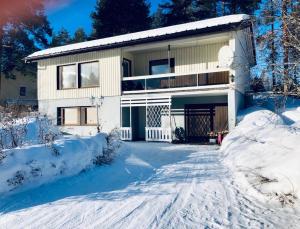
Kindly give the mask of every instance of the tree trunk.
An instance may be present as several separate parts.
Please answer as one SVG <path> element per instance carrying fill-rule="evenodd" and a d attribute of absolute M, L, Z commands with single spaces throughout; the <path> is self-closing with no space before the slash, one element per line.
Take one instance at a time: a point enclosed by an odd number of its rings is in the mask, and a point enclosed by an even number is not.
<path fill-rule="evenodd" d="M 283 54 L 283 73 L 284 89 L 284 93 L 287 93 L 289 89 L 289 72 L 288 68 L 289 68 L 288 64 L 289 60 L 288 39 L 287 14 L 287 7 L 289 0 L 282 0 L 282 36 Z"/>
<path fill-rule="evenodd" d="M 3 47 L 3 38 L 4 34 L 3 27 L 0 23 L 0 96 L 1 94 L 2 78 L 2 65 L 3 57 L 2 53 Z"/>
<path fill-rule="evenodd" d="M 271 15 L 272 19 L 271 26 L 272 37 L 271 46 L 271 61 L 272 67 L 271 65 L 272 77 L 272 85 L 273 89 L 274 89 L 276 85 L 275 66 L 275 36 L 274 25 L 275 19 L 274 4 L 273 0 L 271 0 Z"/>

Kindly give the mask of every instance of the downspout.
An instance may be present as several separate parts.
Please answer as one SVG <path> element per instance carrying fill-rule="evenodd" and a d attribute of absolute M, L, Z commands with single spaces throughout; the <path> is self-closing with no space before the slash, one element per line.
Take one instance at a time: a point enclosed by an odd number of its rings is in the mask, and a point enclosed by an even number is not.
<path fill-rule="evenodd" d="M 170 43 L 168 46 L 168 63 L 169 73 L 171 73 L 171 66 L 170 63 L 171 65 L 170 58 Z M 169 84 L 169 89 L 170 87 L 170 77 L 168 78 Z"/>

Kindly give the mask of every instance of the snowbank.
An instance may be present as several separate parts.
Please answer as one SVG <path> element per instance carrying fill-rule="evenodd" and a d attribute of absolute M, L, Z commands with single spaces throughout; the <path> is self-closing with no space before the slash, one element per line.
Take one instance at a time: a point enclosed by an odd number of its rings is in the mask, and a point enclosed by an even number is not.
<path fill-rule="evenodd" d="M 230 166 L 238 177 L 242 175 L 255 189 L 264 194 L 277 197 L 281 194 L 286 194 L 290 193 L 295 195 L 300 199 L 300 149 L 299 145 L 300 137 L 300 129 L 292 125 L 285 125 L 283 119 L 278 115 L 268 110 L 253 107 L 248 109 L 243 112 L 240 122 L 236 128 L 225 138 L 221 148 L 225 155 L 225 163 Z"/>
<path fill-rule="evenodd" d="M 101 134 L 91 137 L 85 137 L 81 138 L 73 136 L 65 136 L 60 135 L 58 139 L 53 142 L 45 144 L 41 144 L 41 135 L 45 136 L 50 130 L 52 134 L 58 131 L 54 126 L 48 126 L 41 134 L 41 129 L 40 122 L 33 118 L 26 127 L 26 133 L 23 138 L 24 143 L 21 147 L 4 149 L 1 152 L 2 158 L 0 158 L 0 193 L 4 193 L 15 190 L 19 191 L 33 186 L 37 186 L 50 181 L 60 178 L 77 174 L 88 167 L 92 166 L 97 156 L 102 156 L 105 148 L 107 147 L 106 135 Z"/>

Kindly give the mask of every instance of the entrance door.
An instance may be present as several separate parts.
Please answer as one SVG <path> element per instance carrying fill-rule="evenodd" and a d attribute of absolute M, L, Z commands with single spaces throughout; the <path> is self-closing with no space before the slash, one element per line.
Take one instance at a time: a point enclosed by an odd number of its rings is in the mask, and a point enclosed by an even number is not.
<path fill-rule="evenodd" d="M 209 133 L 211 132 L 227 130 L 227 125 L 228 121 L 227 114 L 227 104 L 189 104 L 185 106 L 185 128 L 186 140 L 190 142 L 196 142 L 194 141 L 203 142 L 207 142 L 209 139 Z"/>

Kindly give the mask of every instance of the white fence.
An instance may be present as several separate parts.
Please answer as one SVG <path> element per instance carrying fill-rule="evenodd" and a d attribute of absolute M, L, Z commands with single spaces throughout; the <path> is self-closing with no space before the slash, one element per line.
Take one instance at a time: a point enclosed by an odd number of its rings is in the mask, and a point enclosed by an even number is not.
<path fill-rule="evenodd" d="M 171 128 L 152 127 L 146 127 L 145 130 L 146 131 L 145 135 L 146 141 L 159 141 L 166 142 L 166 141 L 170 142 L 172 141 Z"/>
<path fill-rule="evenodd" d="M 132 128 L 130 127 L 121 127 L 120 130 L 121 134 L 120 132 L 121 136 L 121 140 L 126 140 L 131 141 L 132 139 Z"/>

